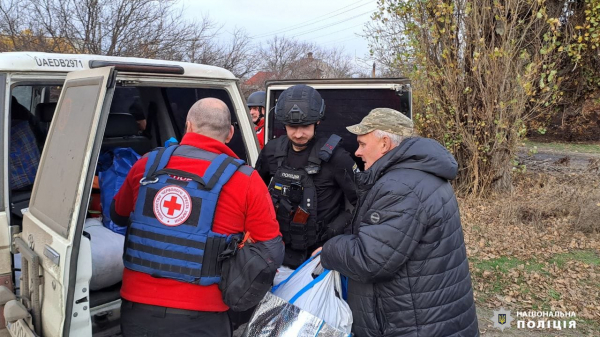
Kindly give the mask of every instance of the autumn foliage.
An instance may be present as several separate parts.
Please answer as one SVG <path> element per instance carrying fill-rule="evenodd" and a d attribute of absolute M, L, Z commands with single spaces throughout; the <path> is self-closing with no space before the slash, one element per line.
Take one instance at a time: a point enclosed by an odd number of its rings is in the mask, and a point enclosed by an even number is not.
<path fill-rule="evenodd" d="M 400 47 L 395 64 L 414 80 L 415 121 L 424 136 L 436 138 L 452 152 L 460 163 L 459 191 L 479 195 L 491 190 L 509 189 L 511 183 L 512 162 L 519 139 L 526 133 L 526 120 L 538 112 L 540 107 L 556 98 L 558 78 L 549 65 L 555 52 L 552 38 L 544 35 L 549 28 L 544 1 L 513 0 L 503 1 L 471 0 L 443 1 L 405 1 L 383 0 L 380 4 L 381 33 L 387 25 L 399 26 L 406 37 L 395 42 Z"/>

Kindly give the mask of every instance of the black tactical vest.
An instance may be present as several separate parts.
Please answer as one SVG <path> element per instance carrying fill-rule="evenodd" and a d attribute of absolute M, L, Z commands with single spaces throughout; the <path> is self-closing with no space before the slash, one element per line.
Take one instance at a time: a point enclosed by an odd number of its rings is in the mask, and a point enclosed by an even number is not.
<path fill-rule="evenodd" d="M 309 155 L 307 167 L 296 169 L 287 166 L 285 162 L 290 145 L 288 137 L 283 136 L 273 141 L 277 143 L 274 155 L 277 161 L 277 169 L 269 185 L 269 191 L 276 211 L 276 215 L 286 248 L 286 252 L 283 264 L 292 267 L 297 267 L 303 262 L 307 254 L 307 249 L 317 243 L 323 229 L 322 223 L 317 222 L 317 192 L 312 177 L 320 172 L 322 161 L 328 161 L 341 138 L 333 134 L 328 140 L 322 139 L 317 140 Z"/>

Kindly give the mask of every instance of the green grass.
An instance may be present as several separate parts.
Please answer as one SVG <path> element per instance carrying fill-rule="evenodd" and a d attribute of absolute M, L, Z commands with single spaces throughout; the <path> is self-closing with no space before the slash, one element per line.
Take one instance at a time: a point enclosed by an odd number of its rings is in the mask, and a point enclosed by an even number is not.
<path fill-rule="evenodd" d="M 506 280 L 502 280 L 502 276 L 497 273 L 507 274 L 511 269 L 518 268 L 519 265 L 524 265 L 524 270 L 530 272 L 545 272 L 543 269 L 544 265 L 533 260 L 522 260 L 517 258 L 507 257 L 500 257 L 495 259 L 485 260 L 473 259 L 473 267 L 479 270 L 474 274 L 480 278 L 486 270 L 493 273 L 493 278 L 487 281 L 489 285 L 487 291 L 497 294 L 502 293 L 509 284 L 507 284 Z M 530 289 L 523 283 L 519 280 L 519 291 L 524 294 L 530 292 Z M 487 300 L 487 296 L 480 296 L 480 300 L 484 301 Z"/>
<path fill-rule="evenodd" d="M 550 263 L 556 263 L 557 267 L 562 267 L 567 261 L 576 260 L 584 263 L 589 265 L 600 266 L 600 257 L 595 251 L 591 250 L 578 250 L 571 252 L 567 253 L 557 254 L 550 260 Z"/>
<path fill-rule="evenodd" d="M 551 288 L 548 292 L 549 296 L 556 300 L 560 300 L 561 296 L 561 294 L 555 290 Z"/>
<path fill-rule="evenodd" d="M 474 260 L 473 263 L 475 267 L 484 271 L 486 270 L 493 271 L 499 271 L 505 273 L 514 268 L 516 268 L 520 265 L 524 265 L 524 269 L 527 271 L 542 271 L 544 266 L 544 265 L 533 260 L 522 260 L 517 258 L 507 257 L 500 257 L 495 259 L 485 260 Z"/>
<path fill-rule="evenodd" d="M 574 152 L 583 153 L 600 154 L 600 144 L 580 143 L 568 143 L 554 142 L 550 143 L 533 141 L 527 140 L 523 141 L 524 146 L 531 149 L 535 146 L 538 150 L 546 150 L 564 152 Z"/>

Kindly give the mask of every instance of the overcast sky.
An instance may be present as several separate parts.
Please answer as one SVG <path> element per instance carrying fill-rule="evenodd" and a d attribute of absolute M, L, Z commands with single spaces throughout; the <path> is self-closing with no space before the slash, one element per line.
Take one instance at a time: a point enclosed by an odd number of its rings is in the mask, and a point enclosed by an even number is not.
<path fill-rule="evenodd" d="M 268 40 L 278 35 L 316 43 L 326 47 L 343 47 L 347 54 L 362 58 L 368 54 L 368 46 L 366 40 L 356 34 L 363 34 L 364 24 L 370 20 L 370 15 L 376 10 L 376 0 L 301 0 L 297 1 L 287 0 L 183 0 L 182 2 L 190 18 L 200 18 L 204 15 L 208 15 L 214 22 L 224 25 L 223 30 L 230 33 L 236 27 L 244 28 L 257 42 Z"/>

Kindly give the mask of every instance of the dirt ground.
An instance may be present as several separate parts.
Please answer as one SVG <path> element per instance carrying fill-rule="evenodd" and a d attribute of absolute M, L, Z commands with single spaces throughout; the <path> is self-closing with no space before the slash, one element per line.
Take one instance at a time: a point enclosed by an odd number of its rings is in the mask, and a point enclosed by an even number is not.
<path fill-rule="evenodd" d="M 600 145 L 598 145 L 599 149 L 599 153 L 582 153 L 570 152 L 563 150 L 557 150 L 552 148 L 546 147 L 539 148 L 535 151 L 531 151 L 531 148 L 525 147 L 521 147 L 517 157 L 519 162 L 527 165 L 528 169 L 535 171 L 573 173 L 582 173 L 598 167 L 600 160 Z"/>
<path fill-rule="evenodd" d="M 517 160 L 525 170 L 515 172 L 513 179 L 513 190 L 504 194 L 492 195 L 482 199 L 459 199 L 477 306 L 480 330 L 483 336 L 600 336 L 600 143 L 590 143 L 571 149 L 553 145 L 536 144 L 535 148 L 529 144 L 520 149 Z M 577 328 L 560 330 L 548 329 L 516 329 L 516 319 L 510 328 L 503 331 L 493 327 L 492 316 L 494 311 L 502 307 L 511 311 L 514 318 L 516 311 L 559 311 L 576 313 Z"/>

